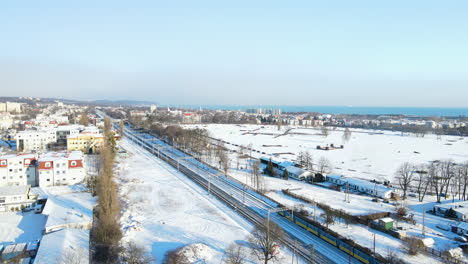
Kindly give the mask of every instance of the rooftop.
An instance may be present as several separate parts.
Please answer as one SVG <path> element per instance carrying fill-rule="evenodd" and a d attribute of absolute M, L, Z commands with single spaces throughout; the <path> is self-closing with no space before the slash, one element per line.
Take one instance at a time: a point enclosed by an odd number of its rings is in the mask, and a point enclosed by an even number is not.
<path fill-rule="evenodd" d="M 19 195 L 23 195 L 28 193 L 30 189 L 30 185 L 23 185 L 19 186 L 4 186 L 0 187 L 0 195 L 6 196 Z"/>

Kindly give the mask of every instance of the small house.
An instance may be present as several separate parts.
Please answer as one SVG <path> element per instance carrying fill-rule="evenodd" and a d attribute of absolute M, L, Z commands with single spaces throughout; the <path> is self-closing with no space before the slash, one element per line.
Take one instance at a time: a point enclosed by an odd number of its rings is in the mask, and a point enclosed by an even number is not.
<path fill-rule="evenodd" d="M 468 201 L 463 201 L 459 202 L 439 204 L 434 205 L 434 213 L 438 216 L 455 218 L 460 220 L 463 221 L 468 221 Z M 453 215 L 449 215 L 450 213 L 451 211 Z"/>
<path fill-rule="evenodd" d="M 313 175 L 310 171 L 297 167 L 293 166 L 289 166 L 284 169 L 288 171 L 290 177 L 296 179 L 300 180 L 304 180 Z"/>
<path fill-rule="evenodd" d="M 386 218 L 383 218 L 375 220 L 376 225 L 381 229 L 384 230 L 389 230 L 393 228 L 394 221 L 393 219 L 389 217 L 384 217 Z"/>

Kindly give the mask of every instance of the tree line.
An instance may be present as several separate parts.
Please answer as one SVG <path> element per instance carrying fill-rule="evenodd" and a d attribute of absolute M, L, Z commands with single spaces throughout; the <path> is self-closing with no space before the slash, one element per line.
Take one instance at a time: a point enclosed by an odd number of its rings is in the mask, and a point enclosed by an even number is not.
<path fill-rule="evenodd" d="M 405 162 L 399 167 L 395 173 L 395 177 L 396 183 L 402 191 L 403 195 L 403 200 L 407 198 L 408 192 L 412 191 L 416 193 L 419 201 L 422 202 L 427 194 L 432 194 L 436 195 L 437 202 L 440 203 L 443 196 L 447 200 L 450 193 L 453 200 L 458 196 L 458 199 L 463 200 L 468 200 L 468 161 L 463 163 L 456 163 L 452 160 L 436 160 L 428 163 L 420 164 L 416 164 Z"/>

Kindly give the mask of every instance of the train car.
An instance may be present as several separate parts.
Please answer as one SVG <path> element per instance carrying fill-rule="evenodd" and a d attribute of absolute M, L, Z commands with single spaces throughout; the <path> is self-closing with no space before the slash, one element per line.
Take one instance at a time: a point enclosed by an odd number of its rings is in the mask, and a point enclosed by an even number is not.
<path fill-rule="evenodd" d="M 362 262 L 367 264 L 376 263 L 377 263 L 374 259 L 367 254 L 362 252 L 359 250 L 355 248 L 353 250 L 353 256 Z"/>
<path fill-rule="evenodd" d="M 354 256 L 353 250 L 354 248 L 347 243 L 340 240 L 339 242 L 338 240 L 338 248 L 343 251 L 352 256 Z"/>
<path fill-rule="evenodd" d="M 331 244 L 335 246 L 337 246 L 337 241 L 338 239 L 331 235 L 325 232 L 321 231 L 320 234 L 320 238 L 321 238 Z"/>
<path fill-rule="evenodd" d="M 282 211 L 277 213 L 319 237 L 338 248 L 349 255 L 354 257 L 360 261 L 366 264 L 378 264 L 381 263 L 371 256 L 350 245 L 344 241 L 333 236 L 325 232 L 313 225 L 307 222 L 301 218 L 293 215 L 288 211 Z"/>

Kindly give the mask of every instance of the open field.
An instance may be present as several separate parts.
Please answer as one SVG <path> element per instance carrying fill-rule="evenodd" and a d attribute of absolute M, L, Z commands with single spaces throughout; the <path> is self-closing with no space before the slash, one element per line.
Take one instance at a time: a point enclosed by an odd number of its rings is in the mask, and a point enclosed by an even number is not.
<path fill-rule="evenodd" d="M 276 126 L 244 125 L 227 125 L 211 124 L 209 125 L 191 125 L 186 127 L 202 127 L 208 130 L 212 137 L 224 140 L 232 144 L 226 144 L 227 148 L 235 150 L 239 148 L 233 144 L 246 146 L 252 144 L 254 149 L 270 155 L 255 152 L 251 152 L 254 157 L 268 156 L 278 160 L 295 160 L 297 155 L 301 151 L 309 151 L 313 157 L 315 164 L 321 156 L 328 158 L 333 164 L 333 172 L 339 174 L 366 179 L 387 180 L 392 180 L 393 176 L 399 165 L 406 161 L 414 163 L 423 163 L 435 160 L 452 159 L 456 162 L 463 162 L 468 161 L 468 138 L 462 138 L 454 136 L 443 136 L 439 138 L 435 135 L 429 134 L 422 137 L 397 132 L 372 130 L 352 129 L 351 139 L 347 142 L 342 141 L 343 129 L 339 128 L 334 130 L 330 127 L 330 134 L 326 137 L 322 136 L 319 128 L 288 127 L 284 126 L 279 132 Z M 344 149 L 326 150 L 318 150 L 317 146 L 325 146 L 332 144 L 336 146 L 344 145 Z M 282 154 L 274 155 L 274 153 L 292 153 L 290 154 Z"/>

